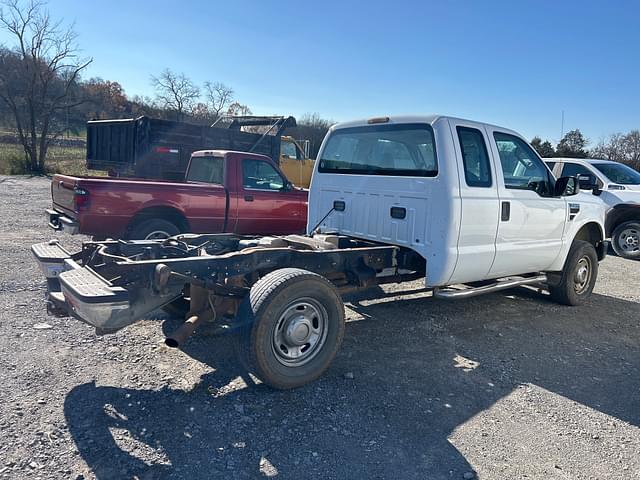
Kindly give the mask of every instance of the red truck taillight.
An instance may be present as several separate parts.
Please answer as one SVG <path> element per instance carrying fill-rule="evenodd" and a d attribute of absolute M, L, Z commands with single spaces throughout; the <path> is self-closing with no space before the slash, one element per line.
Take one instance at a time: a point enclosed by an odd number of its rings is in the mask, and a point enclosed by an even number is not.
<path fill-rule="evenodd" d="M 74 190 L 74 205 L 76 212 L 87 206 L 89 202 L 89 192 L 85 189 L 77 187 Z"/>

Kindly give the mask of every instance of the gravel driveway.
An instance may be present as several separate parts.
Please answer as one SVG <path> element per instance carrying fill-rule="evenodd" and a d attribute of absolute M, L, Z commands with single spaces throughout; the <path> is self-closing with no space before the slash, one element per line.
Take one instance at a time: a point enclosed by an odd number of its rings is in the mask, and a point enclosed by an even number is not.
<path fill-rule="evenodd" d="M 640 478 L 640 263 L 609 256 L 602 264 L 595 294 L 586 306 L 573 308 L 556 305 L 545 295 L 526 288 L 450 303 L 429 298 L 418 282 L 386 288 L 383 298 L 360 297 L 349 304 L 345 342 L 331 369 L 318 382 L 294 391 L 276 391 L 257 383 L 238 365 L 229 337 L 193 337 L 182 352 L 164 348 L 162 334 L 178 325 L 160 314 L 113 335 L 97 337 L 91 328 L 75 320 L 47 317 L 44 306 L 45 284 L 29 250 L 31 244 L 56 236 L 46 226 L 42 212 L 49 204 L 49 180 L 42 178 L 0 177 L 0 463 L 0 478 L 103 479 L 219 478 L 426 479 L 631 479 Z M 78 246 L 81 239 L 59 234 L 64 244 Z"/>

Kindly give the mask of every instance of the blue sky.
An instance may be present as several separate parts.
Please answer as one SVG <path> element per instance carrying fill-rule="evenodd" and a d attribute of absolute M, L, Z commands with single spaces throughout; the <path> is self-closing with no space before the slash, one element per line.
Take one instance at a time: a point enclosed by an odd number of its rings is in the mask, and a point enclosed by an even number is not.
<path fill-rule="evenodd" d="M 550 1 L 324 1 L 320 2 L 260 1 L 122 1 L 52 0 L 48 5 L 53 17 L 74 21 L 82 50 L 95 60 L 87 74 L 121 82 L 127 94 L 153 95 L 149 77 L 168 67 L 201 83 L 207 80 L 221 81 L 235 88 L 237 98 L 259 114 L 302 114 L 310 111 L 338 121 L 384 114 L 443 113 L 495 123 L 518 130 L 530 139 L 534 134 L 557 141 L 561 130 L 561 110 L 565 110 L 565 131 L 579 127 L 594 144 L 604 135 L 640 127 L 640 2 Z"/>

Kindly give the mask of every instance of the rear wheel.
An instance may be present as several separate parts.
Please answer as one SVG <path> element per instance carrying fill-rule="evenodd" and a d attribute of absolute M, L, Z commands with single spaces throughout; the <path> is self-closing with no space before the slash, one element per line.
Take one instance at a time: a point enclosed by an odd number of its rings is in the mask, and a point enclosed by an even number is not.
<path fill-rule="evenodd" d="M 598 262 L 597 253 L 593 245 L 585 241 L 575 240 L 571 247 L 563 269 L 559 274 L 548 274 L 548 285 L 551 296 L 559 303 L 573 306 L 582 304 L 591 294 L 596 282 L 598 270 Z"/>
<path fill-rule="evenodd" d="M 611 244 L 613 249 L 618 256 L 631 259 L 640 259 L 640 222 L 634 221 L 630 221 L 621 224 L 615 229 L 612 235 Z"/>
<path fill-rule="evenodd" d="M 241 359 L 248 369 L 265 383 L 277 389 L 295 388 L 312 382 L 326 371 L 335 357 L 344 336 L 344 307 L 341 298 L 333 284 L 320 275 L 302 269 L 286 268 L 269 273 L 254 285 L 240 307 L 239 318 L 248 323 L 238 338 Z"/>
<path fill-rule="evenodd" d="M 143 220 L 135 224 L 127 236 L 127 239 L 134 240 L 148 240 L 165 239 L 178 234 L 181 233 L 179 228 L 172 222 L 162 219 L 149 219 L 147 220 Z"/>

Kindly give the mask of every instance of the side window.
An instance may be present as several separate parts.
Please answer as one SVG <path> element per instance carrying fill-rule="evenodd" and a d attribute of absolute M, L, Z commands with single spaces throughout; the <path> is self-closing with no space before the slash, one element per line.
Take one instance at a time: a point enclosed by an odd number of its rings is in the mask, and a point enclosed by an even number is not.
<path fill-rule="evenodd" d="M 550 183 L 549 171 L 532 149 L 527 143 L 518 137 L 500 132 L 494 132 L 494 137 L 499 154 L 506 188 L 515 189 L 532 190 L 542 196 L 549 196 L 552 192 L 552 187 Z"/>
<path fill-rule="evenodd" d="M 471 187 L 491 187 L 492 181 L 488 154 L 483 136 L 479 130 L 471 128 L 457 126 L 458 137 L 462 154 L 465 173 L 466 184 Z"/>
<path fill-rule="evenodd" d="M 190 181 L 217 184 L 223 184 L 224 182 L 223 174 L 224 170 L 224 157 L 204 156 L 195 156 L 191 158 L 187 174 L 186 180 Z"/>
<path fill-rule="evenodd" d="M 282 176 L 267 162 L 259 160 L 246 159 L 242 161 L 243 179 L 243 186 L 245 189 L 268 190 L 278 191 L 283 189 L 286 183 Z"/>
<path fill-rule="evenodd" d="M 562 173 L 563 177 L 569 176 L 574 177 L 578 175 L 588 175 L 593 176 L 593 173 L 587 168 L 581 165 L 573 163 L 569 163 L 565 162 L 563 166 Z"/>

